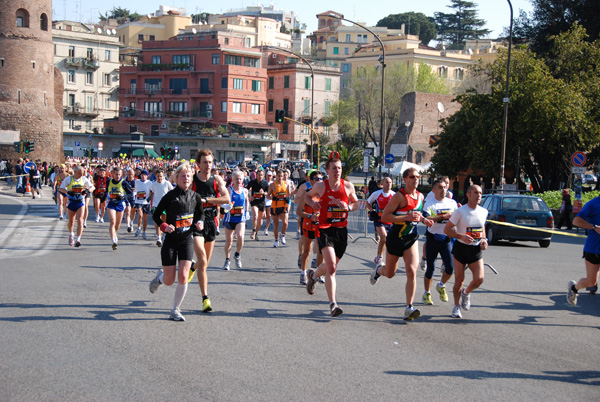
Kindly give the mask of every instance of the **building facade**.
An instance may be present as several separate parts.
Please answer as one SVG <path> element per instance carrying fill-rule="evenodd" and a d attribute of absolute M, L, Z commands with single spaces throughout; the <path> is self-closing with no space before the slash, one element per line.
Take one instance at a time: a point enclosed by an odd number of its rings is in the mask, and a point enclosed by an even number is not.
<path fill-rule="evenodd" d="M 120 43 L 117 37 L 106 34 L 105 31 L 92 28 L 77 22 L 67 21 L 58 21 L 53 24 L 54 58 L 55 67 L 60 71 L 64 81 L 63 112 L 63 132 L 88 133 L 100 133 L 104 128 L 104 120 L 118 117 L 119 103 L 118 95 L 119 79 L 119 57 Z"/>

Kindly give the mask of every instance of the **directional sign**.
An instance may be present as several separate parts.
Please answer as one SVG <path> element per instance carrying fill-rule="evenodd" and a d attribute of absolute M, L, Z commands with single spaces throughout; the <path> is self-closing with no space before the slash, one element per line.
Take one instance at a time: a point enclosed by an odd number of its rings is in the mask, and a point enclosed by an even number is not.
<path fill-rule="evenodd" d="M 587 159 L 585 154 L 582 152 L 577 151 L 579 152 L 576 152 L 572 155 L 571 160 L 573 165 L 576 166 L 580 167 L 585 165 Z"/>
<path fill-rule="evenodd" d="M 26 172 L 24 173 L 29 173 L 30 170 L 36 167 L 35 163 L 31 162 L 29 162 L 24 165 L 23 170 Z"/>
<path fill-rule="evenodd" d="M 75 141 L 75 146 L 79 147 L 81 145 L 79 141 Z"/>
<path fill-rule="evenodd" d="M 390 153 L 385 155 L 385 161 L 387 164 L 391 164 L 394 163 L 394 155 Z"/>

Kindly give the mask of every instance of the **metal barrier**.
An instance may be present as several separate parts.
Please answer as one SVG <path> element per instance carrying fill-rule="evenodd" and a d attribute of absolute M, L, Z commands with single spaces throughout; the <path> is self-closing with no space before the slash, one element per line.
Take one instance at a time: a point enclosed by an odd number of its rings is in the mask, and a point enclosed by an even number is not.
<path fill-rule="evenodd" d="M 370 239 L 377 243 L 375 237 L 369 235 L 368 230 L 369 220 L 368 218 L 369 212 L 366 208 L 367 204 L 367 200 L 359 199 L 359 209 L 355 211 L 349 213 L 348 220 L 348 224 L 347 228 L 349 233 L 349 237 L 355 242 L 358 240 L 363 238 Z M 357 232 L 353 236 L 350 232 Z"/>

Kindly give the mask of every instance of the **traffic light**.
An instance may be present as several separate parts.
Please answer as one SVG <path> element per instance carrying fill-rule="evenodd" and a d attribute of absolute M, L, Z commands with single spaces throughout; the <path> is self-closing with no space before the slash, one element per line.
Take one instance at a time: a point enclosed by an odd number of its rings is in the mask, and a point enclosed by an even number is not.
<path fill-rule="evenodd" d="M 32 141 L 30 141 L 29 144 L 29 151 L 32 152 L 33 152 L 35 147 L 35 143 Z"/>
<path fill-rule="evenodd" d="M 313 169 L 318 169 L 318 158 L 319 157 L 315 156 L 313 158 Z"/>
<path fill-rule="evenodd" d="M 275 112 L 275 122 L 279 123 L 283 123 L 284 122 L 285 114 L 285 110 L 279 109 L 278 108 Z"/>
<path fill-rule="evenodd" d="M 12 143 L 14 144 L 14 148 L 15 152 L 20 153 L 22 152 L 22 148 L 23 142 L 21 141 L 20 141 Z"/>
<path fill-rule="evenodd" d="M 170 147 L 165 150 L 165 157 L 168 159 L 172 159 L 172 149 Z"/>
<path fill-rule="evenodd" d="M 161 157 L 165 158 L 165 148 L 163 147 L 160 148 L 160 153 Z"/>
<path fill-rule="evenodd" d="M 28 141 L 24 142 L 23 146 L 23 150 L 25 154 L 28 154 L 30 151 L 30 144 L 32 144 Z"/>

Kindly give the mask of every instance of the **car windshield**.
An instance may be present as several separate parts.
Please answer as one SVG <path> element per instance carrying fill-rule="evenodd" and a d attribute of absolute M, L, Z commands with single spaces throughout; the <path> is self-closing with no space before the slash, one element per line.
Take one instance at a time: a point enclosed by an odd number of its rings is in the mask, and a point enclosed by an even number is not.
<path fill-rule="evenodd" d="M 525 212 L 540 211 L 544 211 L 544 212 L 549 210 L 547 206 L 543 200 L 539 198 L 512 197 L 505 197 L 502 201 L 502 210 L 509 211 L 521 211 Z"/>

